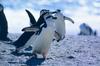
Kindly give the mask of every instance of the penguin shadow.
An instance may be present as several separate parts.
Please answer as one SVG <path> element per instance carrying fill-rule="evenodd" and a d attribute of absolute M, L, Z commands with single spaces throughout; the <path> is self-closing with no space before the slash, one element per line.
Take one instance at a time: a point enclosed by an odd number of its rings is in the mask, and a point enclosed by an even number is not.
<path fill-rule="evenodd" d="M 38 66 L 42 64 L 45 60 L 46 59 L 42 58 L 32 57 L 32 58 L 26 61 L 26 65 L 29 66 Z"/>
<path fill-rule="evenodd" d="M 37 56 L 35 54 L 34 57 L 31 58 L 26 61 L 25 64 L 28 66 L 37 66 L 42 64 L 45 60 L 44 58 L 37 58 Z M 16 55 L 14 56 L 19 56 L 23 55 L 28 56 L 32 56 L 32 53 L 21 53 L 13 52 L 10 54 Z"/>
<path fill-rule="evenodd" d="M 17 51 L 13 51 L 10 53 L 16 56 L 22 56 L 20 55 L 28 56 L 32 56 L 32 53 L 29 53 L 25 52 L 27 53 L 22 52 L 20 53 Z M 30 45 L 29 47 L 24 50 L 27 51 L 31 51 L 32 49 L 32 47 Z"/>
<path fill-rule="evenodd" d="M 19 53 L 15 51 L 14 51 L 10 53 L 16 56 L 23 56 L 21 55 L 28 56 L 32 56 L 32 53 Z"/>

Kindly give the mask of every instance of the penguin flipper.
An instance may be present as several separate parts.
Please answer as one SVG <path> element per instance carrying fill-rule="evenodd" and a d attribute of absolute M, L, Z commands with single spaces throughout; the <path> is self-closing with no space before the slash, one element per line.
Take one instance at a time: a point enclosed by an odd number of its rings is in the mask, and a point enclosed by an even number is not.
<path fill-rule="evenodd" d="M 39 31 L 39 28 L 35 27 L 26 27 L 22 29 L 22 31 L 27 32 L 35 32 Z"/>
<path fill-rule="evenodd" d="M 25 11 L 26 11 L 29 17 L 31 25 L 35 24 L 36 22 L 35 18 L 34 17 L 30 11 L 26 9 Z"/>
<path fill-rule="evenodd" d="M 68 17 L 64 16 L 64 19 L 67 20 L 71 21 L 73 24 L 75 23 L 74 20 Z"/>

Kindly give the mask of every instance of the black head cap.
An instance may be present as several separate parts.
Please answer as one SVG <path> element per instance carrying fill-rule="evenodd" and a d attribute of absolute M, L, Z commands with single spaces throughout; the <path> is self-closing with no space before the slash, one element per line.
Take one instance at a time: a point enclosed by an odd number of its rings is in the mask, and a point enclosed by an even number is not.
<path fill-rule="evenodd" d="M 40 15 L 44 15 L 42 14 L 47 13 L 49 12 L 49 10 L 43 9 L 40 11 Z"/>

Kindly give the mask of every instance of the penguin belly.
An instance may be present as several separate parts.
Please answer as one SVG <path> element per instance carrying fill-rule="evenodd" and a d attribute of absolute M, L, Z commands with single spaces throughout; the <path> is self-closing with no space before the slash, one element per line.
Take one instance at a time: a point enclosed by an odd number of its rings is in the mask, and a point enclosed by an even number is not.
<path fill-rule="evenodd" d="M 61 38 L 62 40 L 65 36 L 65 32 L 66 34 L 65 29 L 65 24 L 64 20 L 60 20 L 58 19 L 55 23 L 56 32 L 61 36 Z"/>
<path fill-rule="evenodd" d="M 33 53 L 40 53 L 38 54 L 44 53 L 49 50 L 51 42 L 52 42 L 54 34 L 54 32 L 53 28 L 49 27 L 45 28 L 44 28 L 41 33 L 36 39 L 34 43 L 32 44 L 33 46 L 32 45 L 33 49 Z"/>

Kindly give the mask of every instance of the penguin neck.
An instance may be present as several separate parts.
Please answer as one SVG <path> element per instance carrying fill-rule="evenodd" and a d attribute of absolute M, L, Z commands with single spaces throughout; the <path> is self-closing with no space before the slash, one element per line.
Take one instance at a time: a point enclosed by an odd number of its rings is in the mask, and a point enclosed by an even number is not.
<path fill-rule="evenodd" d="M 47 19 L 45 20 L 47 25 L 47 27 L 49 27 L 54 28 L 55 26 L 54 27 L 54 22 L 52 18 Z"/>
<path fill-rule="evenodd" d="M 38 20 L 36 24 L 38 26 L 39 26 L 45 22 L 43 15 L 41 15 Z"/>
<path fill-rule="evenodd" d="M 64 17 L 62 13 L 57 13 L 56 12 L 55 17 L 57 17 L 57 19 L 62 20 L 64 20 Z"/>

